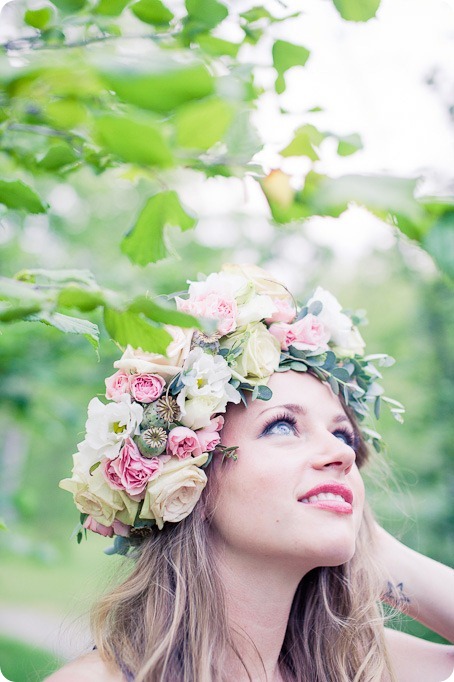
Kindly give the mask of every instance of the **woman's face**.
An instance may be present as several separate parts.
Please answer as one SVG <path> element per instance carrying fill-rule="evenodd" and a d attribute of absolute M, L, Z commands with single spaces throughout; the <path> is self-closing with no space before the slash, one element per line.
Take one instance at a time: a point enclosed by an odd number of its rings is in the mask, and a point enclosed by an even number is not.
<path fill-rule="evenodd" d="M 218 493 L 213 518 L 216 539 L 226 551 L 250 557 L 272 558 L 292 563 L 305 572 L 319 566 L 339 565 L 352 558 L 363 511 L 364 486 L 355 461 L 355 437 L 353 428 L 338 399 L 328 385 L 307 374 L 290 371 L 274 374 L 268 383 L 274 394 L 268 403 L 257 399 L 246 408 L 242 405 L 230 407 L 222 433 L 222 443 L 227 446 L 238 445 L 238 460 L 217 467 Z"/>

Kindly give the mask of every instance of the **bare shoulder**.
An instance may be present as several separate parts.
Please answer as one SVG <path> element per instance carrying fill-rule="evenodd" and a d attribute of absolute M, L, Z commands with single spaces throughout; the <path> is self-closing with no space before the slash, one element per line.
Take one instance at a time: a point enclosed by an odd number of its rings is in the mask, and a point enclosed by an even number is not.
<path fill-rule="evenodd" d="M 117 669 L 108 666 L 101 658 L 97 651 L 93 651 L 67 664 L 62 668 L 51 675 L 43 682 L 124 682 L 124 678 L 121 672 Z"/>
<path fill-rule="evenodd" d="M 385 628 L 385 635 L 387 646 L 393 666 L 399 682 L 450 682 L 454 681 L 453 673 L 454 669 L 454 646 L 434 643 L 408 634 L 387 628 Z"/>

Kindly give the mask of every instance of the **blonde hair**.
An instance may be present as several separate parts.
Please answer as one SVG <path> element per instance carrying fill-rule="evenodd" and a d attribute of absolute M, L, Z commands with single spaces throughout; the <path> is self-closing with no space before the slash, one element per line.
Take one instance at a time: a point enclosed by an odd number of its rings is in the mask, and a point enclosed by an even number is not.
<path fill-rule="evenodd" d="M 144 539 L 135 559 L 135 565 L 129 577 L 101 599 L 92 612 L 92 630 L 97 648 L 104 660 L 125 667 L 134 674 L 135 682 L 227 682 L 225 663 L 228 654 L 234 651 L 247 672 L 247 668 L 236 650 L 226 617 L 225 596 L 217 572 L 211 537 L 210 510 L 216 493 L 216 476 L 211 476 L 201 501 L 187 518 L 176 524 L 166 524 L 163 529 Z M 382 682 L 386 671 L 393 680 L 384 640 L 384 619 L 380 604 L 381 582 L 371 555 L 373 540 L 372 514 L 366 507 L 354 557 L 342 566 L 316 568 L 303 577 L 295 594 L 279 661 L 282 677 L 290 682 Z M 368 457 L 365 443 L 361 441 L 357 460 L 360 467 Z M 225 466 L 235 466 L 230 460 Z"/>

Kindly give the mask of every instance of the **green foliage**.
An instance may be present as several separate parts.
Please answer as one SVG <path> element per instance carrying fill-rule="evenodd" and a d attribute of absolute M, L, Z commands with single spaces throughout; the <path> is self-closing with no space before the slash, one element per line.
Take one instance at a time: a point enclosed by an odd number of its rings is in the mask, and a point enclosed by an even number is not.
<path fill-rule="evenodd" d="M 272 50 L 273 63 L 278 75 L 275 84 L 275 89 L 278 94 L 282 93 L 285 89 L 284 73 L 293 66 L 304 66 L 309 58 L 310 54 L 309 50 L 302 46 L 293 44 L 283 40 L 275 40 Z"/>
<path fill-rule="evenodd" d="M 139 313 L 133 313 L 128 310 L 123 312 L 110 309 L 105 309 L 104 316 L 104 323 L 108 333 L 122 345 L 125 346 L 129 343 L 135 348 L 141 348 L 146 351 L 150 351 L 165 354 L 166 349 L 172 338 L 168 332 L 155 326 L 150 323 Z"/>
<path fill-rule="evenodd" d="M 207 150 L 223 138 L 232 120 L 234 113 L 234 108 L 226 101 L 218 97 L 213 97 L 190 103 L 179 108 L 175 117 L 176 139 L 178 145 L 183 149 L 187 148 L 202 151 Z"/>
<path fill-rule="evenodd" d="M 24 18 L 25 23 L 33 27 L 41 30 L 47 27 L 51 23 L 54 16 L 54 12 L 52 8 L 47 6 L 41 8 L 35 9 L 28 9 L 25 11 Z"/>
<path fill-rule="evenodd" d="M 157 26 L 163 26 L 168 25 L 175 15 L 166 7 L 163 4 L 160 0 L 140 0 L 131 5 L 131 10 L 137 18 L 146 23 Z"/>
<path fill-rule="evenodd" d="M 195 218 L 182 207 L 178 195 L 173 191 L 166 191 L 153 195 L 146 203 L 133 227 L 124 238 L 121 244 L 122 251 L 135 263 L 143 266 L 149 263 L 165 258 L 168 254 L 165 239 L 165 228 L 169 225 L 179 226 L 183 231 L 195 227 Z"/>
<path fill-rule="evenodd" d="M 11 181 L 0 179 L 0 203 L 3 203 L 7 208 L 14 209 L 22 209 L 31 213 L 44 213 L 46 209 L 45 205 L 36 192 L 21 180 L 13 180 Z"/>
<path fill-rule="evenodd" d="M 352 21 L 362 22 L 367 21 L 375 16 L 380 4 L 380 0 L 333 0 L 334 5 L 344 19 Z"/>

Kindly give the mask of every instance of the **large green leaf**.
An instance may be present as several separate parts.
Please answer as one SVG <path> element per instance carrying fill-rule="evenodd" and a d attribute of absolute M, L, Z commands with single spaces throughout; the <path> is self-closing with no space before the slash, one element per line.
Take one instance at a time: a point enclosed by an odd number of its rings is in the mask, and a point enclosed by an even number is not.
<path fill-rule="evenodd" d="M 85 4 L 86 4 L 86 0 L 51 0 L 53 4 L 59 8 L 62 12 L 69 13 L 77 12 L 84 8 Z"/>
<path fill-rule="evenodd" d="M 374 17 L 380 5 L 380 0 L 333 0 L 334 5 L 342 17 L 344 19 L 352 21 L 359 21 L 364 22 Z"/>
<path fill-rule="evenodd" d="M 189 103 L 177 110 L 175 118 L 176 136 L 177 143 L 180 147 L 201 150 L 207 150 L 223 138 L 233 118 L 234 110 L 230 104 L 217 97 Z"/>
<path fill-rule="evenodd" d="M 131 10 L 137 18 L 146 23 L 157 26 L 168 25 L 175 15 L 159 0 L 140 0 L 131 5 Z"/>
<path fill-rule="evenodd" d="M 311 53 L 305 47 L 282 40 L 276 40 L 273 45 L 272 51 L 273 63 L 278 75 L 275 84 L 276 93 L 282 93 L 285 89 L 284 73 L 293 66 L 304 66 Z"/>
<path fill-rule="evenodd" d="M 204 64 L 197 62 L 178 61 L 168 55 L 165 59 L 161 58 L 132 65 L 118 64 L 103 64 L 100 68 L 100 73 L 109 88 L 115 91 L 120 99 L 145 109 L 166 113 L 187 102 L 205 97 L 212 94 L 214 90 L 214 79 Z"/>
<path fill-rule="evenodd" d="M 157 124 L 147 118 L 107 114 L 96 119 L 95 124 L 96 131 L 101 142 L 106 149 L 124 161 L 139 164 L 163 167 L 170 167 L 173 162 L 172 154 Z"/>
<path fill-rule="evenodd" d="M 235 43 L 214 36 L 209 33 L 201 33 L 195 39 L 204 52 L 215 57 L 226 55 L 235 58 L 241 46 L 241 43 Z"/>
<path fill-rule="evenodd" d="M 48 6 L 34 9 L 28 9 L 25 11 L 24 18 L 25 23 L 31 26 L 40 30 L 44 29 L 52 21 L 55 12 L 53 8 Z"/>
<path fill-rule="evenodd" d="M 7 208 L 14 209 L 22 209 L 31 213 L 46 213 L 46 207 L 44 203 L 33 189 L 20 180 L 8 180 L 0 179 L 0 204 L 3 203 Z"/>
<path fill-rule="evenodd" d="M 88 312 L 93 310 L 100 306 L 104 305 L 105 301 L 105 297 L 101 291 L 92 291 L 73 286 L 69 286 L 62 290 L 59 295 L 57 301 L 59 306 L 69 308 L 75 308 L 83 312 Z"/>
<path fill-rule="evenodd" d="M 104 322 L 107 330 L 113 339 L 123 346 L 125 346 L 129 344 L 135 348 L 142 348 L 142 350 L 164 354 L 168 345 L 172 340 L 171 335 L 163 329 L 158 327 L 154 326 L 139 314 L 127 311 L 121 312 L 106 308 L 104 314 Z"/>
<path fill-rule="evenodd" d="M 54 327 L 59 330 L 66 333 L 71 333 L 83 335 L 97 348 L 99 344 L 99 330 L 96 324 L 91 323 L 90 321 L 72 317 L 57 312 L 51 313 L 41 312 L 37 314 L 29 316 L 29 321 L 39 321 Z"/>
<path fill-rule="evenodd" d="M 151 262 L 155 262 L 166 257 L 168 253 L 165 242 L 165 229 L 167 225 L 179 226 L 182 231 L 193 228 L 197 220 L 183 208 L 176 192 L 172 191 L 166 191 L 153 195 L 147 202 L 141 212 L 136 223 L 124 238 L 121 244 L 121 250 L 135 263 L 143 266 Z"/>
<path fill-rule="evenodd" d="M 49 147 L 45 153 L 38 161 L 38 166 L 44 170 L 52 172 L 53 171 L 57 171 L 75 163 L 79 159 L 78 155 L 72 147 L 65 142 L 58 142 Z"/>
<path fill-rule="evenodd" d="M 94 9 L 94 13 L 103 15 L 108 16 L 119 16 L 123 12 L 124 8 L 128 5 L 131 0 L 100 0 Z"/>
<path fill-rule="evenodd" d="M 128 307 L 128 312 L 138 313 L 142 313 L 151 320 L 156 322 L 183 327 L 196 327 L 201 328 L 199 321 L 194 317 L 185 313 L 178 311 L 173 308 L 165 308 L 146 296 L 140 296 L 135 298 L 133 302 Z"/>
<path fill-rule="evenodd" d="M 185 3 L 188 15 L 185 22 L 185 30 L 191 35 L 213 29 L 228 16 L 228 8 L 217 0 L 186 0 Z"/>
<path fill-rule="evenodd" d="M 437 220 L 434 226 L 428 232 L 423 239 L 422 244 L 424 248 L 428 251 L 442 271 L 454 280 L 454 210 L 449 210 Z"/>

